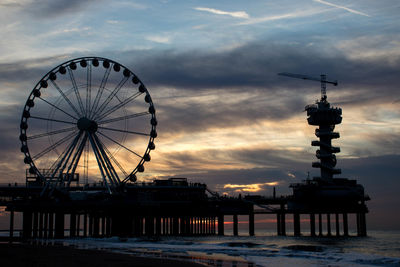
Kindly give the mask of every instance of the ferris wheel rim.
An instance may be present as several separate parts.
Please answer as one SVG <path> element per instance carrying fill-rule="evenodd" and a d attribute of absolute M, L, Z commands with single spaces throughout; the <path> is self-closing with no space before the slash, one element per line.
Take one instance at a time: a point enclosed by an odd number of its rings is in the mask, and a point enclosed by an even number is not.
<path fill-rule="evenodd" d="M 44 75 L 41 78 L 32 89 L 24 106 L 20 122 L 20 131 L 21 151 L 25 156 L 24 161 L 29 167 L 29 172 L 37 175 L 44 180 L 44 176 L 36 165 L 28 145 L 28 140 L 29 138 L 27 133 L 28 125 L 28 119 L 31 118 L 30 111 L 34 106 L 34 101 L 37 97 L 40 98 L 40 90 L 47 88 L 49 80 L 56 79 L 58 74 L 65 75 L 65 67 L 70 71 L 75 70 L 78 64 L 83 68 L 97 61 L 97 67 L 100 66 L 100 62 L 102 62 L 104 67 L 109 69 L 113 68 L 115 72 L 120 72 L 121 69 L 123 75 L 128 79 L 132 76 L 132 82 L 138 85 L 140 94 L 146 94 L 146 103 L 149 105 L 148 112 L 151 116 L 150 130 L 148 142 L 145 151 L 136 167 L 125 177 L 119 182 L 126 183 L 139 172 L 143 172 L 144 168 L 143 166 L 145 162 L 150 160 L 150 151 L 155 148 L 154 141 L 157 136 L 156 127 L 157 123 L 154 104 L 147 88 L 137 75 L 130 70 L 130 69 L 116 61 L 104 57 L 90 56 L 85 57 L 80 57 L 69 60 L 62 63 L 53 68 Z M 63 121 L 66 123 L 75 124 L 81 132 L 82 130 L 89 132 L 89 130 L 83 127 L 79 128 L 78 121 L 82 125 L 82 120 L 87 114 L 85 116 L 73 116 L 80 114 L 70 114 L 55 106 L 51 108 L 59 109 L 70 117 L 76 121 L 71 122 Z M 99 120 L 99 125 L 104 124 L 102 120 L 105 116 L 101 117 L 101 115 L 95 114 L 89 115 L 97 117 L 87 118 L 96 123 L 96 129 L 97 127 L 113 131 L 118 130 L 107 127 L 99 126 L 95 120 Z M 75 69 L 69 69 L 73 66 L 75 63 Z M 108 67 L 104 66 L 108 61 Z M 75 130 L 72 134 L 76 134 Z M 64 73 L 59 72 L 64 70 Z M 52 132 L 46 134 L 53 134 Z"/>

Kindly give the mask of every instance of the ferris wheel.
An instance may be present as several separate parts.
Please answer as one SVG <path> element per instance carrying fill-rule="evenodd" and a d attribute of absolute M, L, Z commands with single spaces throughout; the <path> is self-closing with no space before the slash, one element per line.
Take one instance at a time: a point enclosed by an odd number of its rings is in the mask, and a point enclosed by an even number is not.
<path fill-rule="evenodd" d="M 83 177 L 86 182 L 90 180 L 94 181 L 101 180 L 110 194 L 123 184 L 136 181 L 136 174 L 144 171 L 144 163 L 150 161 L 150 151 L 155 149 L 154 139 L 157 138 L 155 108 L 150 95 L 144 84 L 134 73 L 124 66 L 112 60 L 98 57 L 83 57 L 67 61 L 57 66 L 44 75 L 32 90 L 24 106 L 20 126 L 21 151 L 25 156 L 24 161 L 29 167 L 28 173 L 37 177 L 42 183 L 46 189 L 65 187 L 69 187 L 71 183 Z"/>

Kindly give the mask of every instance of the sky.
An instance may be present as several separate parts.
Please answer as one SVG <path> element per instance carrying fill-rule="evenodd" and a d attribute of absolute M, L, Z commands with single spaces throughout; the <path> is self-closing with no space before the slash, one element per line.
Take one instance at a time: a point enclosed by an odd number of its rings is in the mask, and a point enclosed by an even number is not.
<path fill-rule="evenodd" d="M 325 73 L 329 80 L 338 80 L 338 87 L 327 86 L 328 99 L 332 105 L 343 109 L 343 122 L 336 127 L 342 138 L 333 141 L 335 146 L 341 147 L 337 167 L 342 169 L 342 177 L 356 179 L 365 187 L 366 193 L 370 196 L 368 222 L 370 229 L 399 229 L 400 181 L 400 96 L 398 92 L 400 81 L 400 2 L 393 0 L 376 1 L 370 0 L 346 1 L 342 0 L 218 1 L 163 1 L 25 0 L 17 1 L 1 0 L 0 8 L 0 183 L 25 182 L 25 168 L 18 138 L 22 109 L 31 91 L 44 74 L 64 61 L 83 56 L 97 56 L 109 58 L 126 66 L 144 81 L 156 107 L 158 120 L 156 146 L 143 174 L 137 175 L 140 181 L 172 177 L 187 177 L 190 181 L 206 183 L 212 190 L 230 195 L 251 194 L 271 195 L 274 186 L 278 194 L 290 194 L 289 185 L 317 175 L 319 170 L 311 168 L 311 162 L 315 160 L 315 147 L 311 147 L 315 128 L 307 124 L 304 107 L 315 102 L 320 97 L 320 86 L 318 82 L 300 80 L 278 76 L 279 71 L 317 76 Z"/>

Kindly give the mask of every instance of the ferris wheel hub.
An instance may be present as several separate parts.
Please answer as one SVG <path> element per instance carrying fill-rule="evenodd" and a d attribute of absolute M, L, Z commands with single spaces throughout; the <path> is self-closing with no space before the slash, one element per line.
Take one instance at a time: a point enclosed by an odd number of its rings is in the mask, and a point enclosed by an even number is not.
<path fill-rule="evenodd" d="M 92 133 L 96 132 L 98 128 L 98 124 L 93 120 L 91 120 L 85 117 L 81 117 L 77 122 L 77 126 L 79 130 L 83 131 L 87 131 Z"/>

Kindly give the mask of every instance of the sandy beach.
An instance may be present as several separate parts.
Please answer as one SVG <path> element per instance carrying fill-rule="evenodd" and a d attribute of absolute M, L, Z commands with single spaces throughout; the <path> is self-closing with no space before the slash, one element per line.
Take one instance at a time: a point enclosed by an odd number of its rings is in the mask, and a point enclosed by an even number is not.
<path fill-rule="evenodd" d="M 47 245 L 36 245 L 17 243 L 0 243 L 0 252 L 1 266 L 26 267 L 48 267 L 52 266 L 63 267 L 86 267 L 90 266 L 97 267 L 106 267 L 111 266 L 115 267 L 126 266 L 144 267 L 163 266 L 167 267 L 171 266 L 178 267 L 200 267 L 205 265 L 203 265 L 187 261 L 179 261 L 167 259 L 162 259 L 142 257 L 113 253 L 108 251 L 75 249 L 70 247 Z"/>

